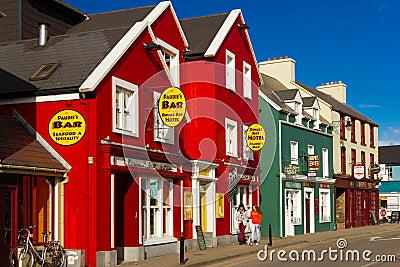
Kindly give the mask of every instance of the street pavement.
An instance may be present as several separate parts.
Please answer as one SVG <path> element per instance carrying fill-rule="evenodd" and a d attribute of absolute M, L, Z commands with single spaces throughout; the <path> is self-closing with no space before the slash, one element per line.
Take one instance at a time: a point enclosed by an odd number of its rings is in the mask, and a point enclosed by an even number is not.
<path fill-rule="evenodd" d="M 393 232 L 400 235 L 400 224 L 396 223 L 387 223 L 378 225 L 353 228 L 349 229 L 339 229 L 335 231 L 320 232 L 311 234 L 299 235 L 281 238 L 273 238 L 272 245 L 268 249 L 283 249 L 287 247 L 294 248 L 309 247 L 314 245 L 323 244 L 336 241 L 340 238 L 348 239 L 353 238 L 367 236 L 375 236 L 384 235 Z M 189 251 L 185 253 L 185 258 L 186 262 L 183 266 L 201 266 L 208 265 L 217 266 L 225 261 L 231 261 L 243 257 L 253 255 L 256 260 L 258 250 L 264 249 L 268 242 L 268 237 L 264 237 L 259 246 L 254 246 L 242 245 L 240 246 L 236 243 L 218 246 L 214 248 L 208 248 L 205 250 Z M 123 262 L 117 267 L 152 266 L 163 267 L 180 266 L 180 255 L 177 253 L 148 259 L 137 262 Z"/>

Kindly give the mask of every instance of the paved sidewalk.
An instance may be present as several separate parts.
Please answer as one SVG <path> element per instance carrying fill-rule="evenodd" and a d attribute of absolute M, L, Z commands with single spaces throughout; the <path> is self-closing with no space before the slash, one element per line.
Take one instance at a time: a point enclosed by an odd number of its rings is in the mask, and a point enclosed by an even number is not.
<path fill-rule="evenodd" d="M 331 231 L 280 238 L 274 238 L 271 248 L 294 247 L 304 247 L 308 244 L 314 244 L 319 242 L 323 243 L 342 238 L 361 236 L 365 236 L 378 235 L 385 232 L 391 232 L 393 231 L 400 232 L 400 224 L 396 223 L 392 224 L 387 223 L 379 225 L 360 227 L 349 229 L 340 229 L 336 231 Z M 244 245 L 240 246 L 236 243 L 232 244 L 219 246 L 202 251 L 189 251 L 185 253 L 186 262 L 184 266 L 201 266 L 207 263 L 214 263 L 235 257 L 253 254 L 253 252 L 256 257 L 256 253 L 268 243 L 268 238 L 263 238 L 259 246 L 250 246 Z M 148 259 L 138 262 L 123 262 L 117 267 L 152 266 L 161 267 L 180 266 L 179 261 L 179 254 L 172 254 Z"/>

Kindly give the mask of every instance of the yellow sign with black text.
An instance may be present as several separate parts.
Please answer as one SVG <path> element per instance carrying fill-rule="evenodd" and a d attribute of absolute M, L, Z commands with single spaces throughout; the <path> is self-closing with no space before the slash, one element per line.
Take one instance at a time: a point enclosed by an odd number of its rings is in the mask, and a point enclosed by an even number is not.
<path fill-rule="evenodd" d="M 85 133 L 86 129 L 86 123 L 84 118 L 79 112 L 72 110 L 62 110 L 54 115 L 51 119 L 48 126 L 49 134 L 53 141 L 60 145 L 67 146 L 75 144 L 80 141 L 83 137 Z"/>
<path fill-rule="evenodd" d="M 258 151 L 259 150 L 264 146 L 266 138 L 266 134 L 264 128 L 259 124 L 252 124 L 248 129 L 246 135 L 246 141 L 249 148 L 254 151 Z"/>
<path fill-rule="evenodd" d="M 185 115 L 186 109 L 186 102 L 185 97 L 182 91 L 178 88 L 174 87 L 170 87 L 163 92 L 160 97 L 158 105 L 158 109 L 160 117 L 164 124 L 170 127 L 174 127 L 178 125 L 182 120 Z"/>

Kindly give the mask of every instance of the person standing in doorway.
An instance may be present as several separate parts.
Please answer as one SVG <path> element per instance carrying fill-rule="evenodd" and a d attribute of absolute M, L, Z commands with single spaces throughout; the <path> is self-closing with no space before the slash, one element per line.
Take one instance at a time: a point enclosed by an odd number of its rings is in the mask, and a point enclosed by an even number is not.
<path fill-rule="evenodd" d="M 251 229 L 252 234 L 251 237 L 250 244 L 251 246 L 254 242 L 254 236 L 256 233 L 257 237 L 257 241 L 254 244 L 259 245 L 261 238 L 261 233 L 260 229 L 262 217 L 262 213 L 258 206 L 255 204 L 253 204 L 251 212 L 249 217 L 248 218 L 252 220 Z"/>
<path fill-rule="evenodd" d="M 243 204 L 241 203 L 238 208 L 236 214 L 236 218 L 238 225 L 240 233 L 239 234 L 239 245 L 245 244 L 246 243 L 245 236 L 245 230 L 247 222 L 246 215 L 246 211 Z"/>

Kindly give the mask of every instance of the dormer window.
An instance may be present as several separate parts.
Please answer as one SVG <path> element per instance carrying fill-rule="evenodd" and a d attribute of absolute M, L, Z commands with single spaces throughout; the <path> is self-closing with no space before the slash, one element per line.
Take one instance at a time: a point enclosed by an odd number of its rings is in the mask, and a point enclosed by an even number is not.
<path fill-rule="evenodd" d="M 161 47 L 161 51 L 160 51 L 162 60 L 165 65 L 166 69 L 168 72 L 174 86 L 179 87 L 180 85 L 180 79 L 179 58 L 179 50 L 167 43 L 158 38 L 157 39 L 157 44 Z"/>

